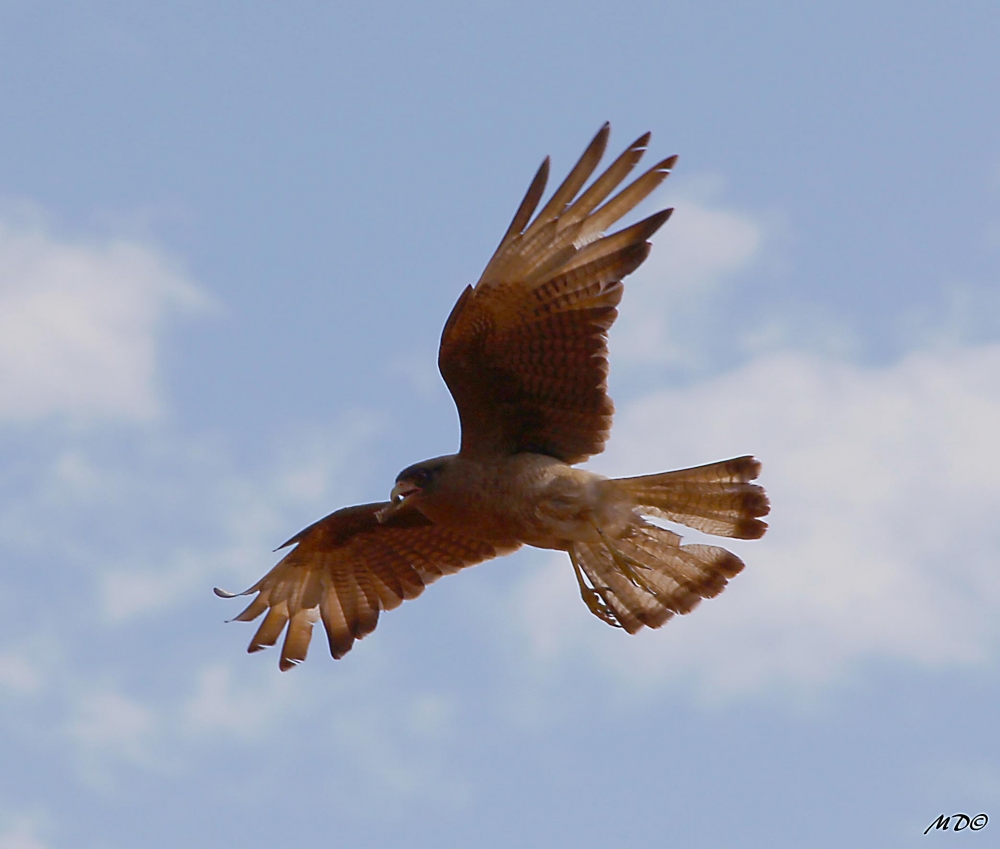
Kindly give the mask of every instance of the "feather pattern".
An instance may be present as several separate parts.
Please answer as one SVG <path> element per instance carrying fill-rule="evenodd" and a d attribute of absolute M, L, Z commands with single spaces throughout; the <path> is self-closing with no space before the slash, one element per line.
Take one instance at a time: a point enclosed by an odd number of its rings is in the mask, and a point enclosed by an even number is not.
<path fill-rule="evenodd" d="M 743 563 L 738 557 L 720 547 L 704 545 L 680 546 L 680 536 L 670 531 L 644 522 L 640 519 L 615 540 L 593 544 L 575 543 L 571 552 L 589 582 L 590 588 L 604 601 L 604 610 L 612 624 L 618 625 L 629 633 L 635 633 L 643 627 L 658 628 L 676 614 L 688 614 L 705 598 L 712 598 L 722 591 L 729 580 L 743 569 Z"/>
<path fill-rule="evenodd" d="M 608 437 L 614 408 L 607 394 L 607 332 L 617 316 L 616 307 L 622 296 L 622 279 L 637 269 L 649 253 L 649 239 L 670 215 L 667 209 L 603 238 L 602 233 L 647 197 L 666 177 L 677 158 L 664 159 L 608 201 L 608 197 L 635 167 L 649 143 L 648 133 L 638 139 L 580 194 L 605 150 L 609 129 L 605 124 L 565 180 L 533 220 L 528 222 L 541 194 L 540 179 L 549 169 L 543 164 L 497 250 L 476 286 L 467 288 L 453 310 L 442 335 L 438 365 L 458 408 L 462 429 L 461 454 L 470 458 L 530 452 L 546 454 L 572 465 L 602 450 Z"/>
<path fill-rule="evenodd" d="M 742 539 L 760 538 L 768 528 L 760 517 L 767 515 L 771 507 L 762 487 L 749 483 L 759 475 L 760 463 L 752 457 L 745 456 L 694 468 L 637 477 L 617 479 L 608 483 L 625 492 L 641 512 L 689 526 L 706 533 Z"/>
<path fill-rule="evenodd" d="M 400 510 L 381 523 L 378 516 L 390 503 L 377 503 L 342 509 L 310 526 L 285 544 L 295 546 L 268 574 L 241 595 L 257 595 L 235 619 L 249 622 L 267 612 L 248 648 L 252 653 L 274 645 L 287 627 L 278 666 L 285 671 L 306 658 L 314 623 L 322 619 L 333 658 L 343 657 L 355 642 L 375 630 L 381 610 L 398 606 L 404 600 L 416 597 L 437 578 L 518 548 L 517 541 L 485 542 L 430 522 L 414 509 Z M 233 595 L 216 589 L 222 597 Z"/>
<path fill-rule="evenodd" d="M 478 283 L 464 290 L 443 327 L 438 364 L 458 409 L 462 431 L 460 454 L 417 463 L 399 474 L 393 503 L 366 504 L 337 511 L 301 531 L 280 548 L 293 547 L 269 573 L 241 595 L 254 596 L 236 620 L 262 620 L 247 649 L 252 653 L 274 645 L 284 636 L 278 665 L 285 671 L 306 659 L 315 622 L 322 622 L 332 657 L 340 658 L 377 626 L 380 614 L 416 597 L 437 578 L 518 548 L 522 543 L 568 551 L 585 604 L 601 619 L 630 633 L 659 626 L 720 593 L 744 565 L 738 557 L 715 545 L 681 545 L 681 536 L 642 517 L 659 517 L 720 536 L 753 539 L 767 531 L 768 497 L 755 483 L 761 465 L 749 456 L 684 470 L 612 480 L 570 466 L 604 449 L 615 409 L 607 393 L 607 336 L 623 294 L 623 280 L 647 259 L 651 238 L 673 212 L 667 208 L 609 234 L 605 232 L 644 201 L 668 175 L 677 159 L 669 156 L 625 185 L 648 147 L 650 134 L 642 135 L 589 184 L 606 150 L 610 128 L 606 123 L 537 215 L 549 174 L 550 160 L 544 159 Z"/>

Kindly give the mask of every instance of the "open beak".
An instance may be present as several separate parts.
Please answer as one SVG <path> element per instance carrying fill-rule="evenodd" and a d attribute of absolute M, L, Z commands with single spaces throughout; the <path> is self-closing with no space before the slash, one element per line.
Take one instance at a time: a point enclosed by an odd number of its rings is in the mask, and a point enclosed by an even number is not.
<path fill-rule="evenodd" d="M 419 488 L 410 483 L 404 481 L 396 483 L 391 492 L 390 499 L 395 506 L 400 506 L 406 501 L 408 497 L 419 492 Z"/>
<path fill-rule="evenodd" d="M 391 504 L 379 511 L 376 515 L 379 522 L 384 522 L 398 511 L 404 507 L 410 497 L 420 492 L 419 487 L 405 481 L 396 483 L 391 492 L 390 497 Z"/>

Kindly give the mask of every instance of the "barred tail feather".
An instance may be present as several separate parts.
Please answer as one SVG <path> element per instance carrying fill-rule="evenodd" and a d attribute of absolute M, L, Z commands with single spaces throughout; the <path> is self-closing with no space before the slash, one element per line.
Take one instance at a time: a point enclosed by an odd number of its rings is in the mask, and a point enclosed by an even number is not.
<path fill-rule="evenodd" d="M 642 520 L 641 514 L 667 519 L 714 535 L 753 540 L 763 535 L 768 526 L 759 518 L 769 513 L 769 503 L 763 488 L 751 483 L 759 475 L 760 465 L 753 457 L 746 456 L 704 466 L 664 473 L 605 481 L 613 500 L 626 502 L 636 514 L 633 521 L 612 536 L 600 530 L 600 542 L 574 543 L 569 550 L 586 604 L 597 616 L 632 633 L 644 627 L 658 628 L 675 614 L 689 613 L 704 599 L 720 594 L 730 580 L 745 566 L 737 556 L 720 547 L 700 544 L 682 545 L 680 535 Z"/>
<path fill-rule="evenodd" d="M 629 633 L 634 633 L 643 627 L 658 628 L 675 614 L 685 614 L 694 609 L 703 598 L 711 598 L 721 593 L 729 580 L 743 569 L 744 563 L 733 554 L 717 546 L 699 545 L 680 546 L 680 536 L 668 530 L 643 522 L 631 525 L 619 538 L 599 543 L 575 543 L 570 554 L 603 604 L 595 613 L 613 625 L 618 625 Z"/>
<path fill-rule="evenodd" d="M 759 475 L 760 463 L 752 457 L 745 456 L 698 467 L 657 474 L 608 481 L 630 499 L 638 512 L 686 525 L 708 534 L 743 539 L 757 539 L 765 533 L 768 525 L 759 518 L 768 514 L 771 506 L 762 487 L 749 483 Z"/>

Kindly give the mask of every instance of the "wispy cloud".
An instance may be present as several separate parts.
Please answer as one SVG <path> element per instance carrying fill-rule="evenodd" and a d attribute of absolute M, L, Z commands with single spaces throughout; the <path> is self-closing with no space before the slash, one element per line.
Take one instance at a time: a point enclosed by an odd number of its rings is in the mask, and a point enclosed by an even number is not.
<path fill-rule="evenodd" d="M 69 241 L 52 236 L 39 221 L 0 222 L 0 421 L 29 421 L 55 415 L 86 419 L 150 420 L 161 410 L 157 370 L 156 336 L 164 317 L 173 312 L 203 309 L 210 301 L 156 248 L 126 240 Z"/>
<path fill-rule="evenodd" d="M 718 188 L 710 186 L 711 191 L 692 191 L 689 196 L 670 192 L 667 198 L 676 211 L 657 236 L 654 249 L 644 264 L 628 281 L 627 305 L 613 330 L 613 349 L 616 362 L 656 363 L 684 367 L 697 366 L 705 353 L 704 342 L 713 342 L 714 336 L 704 333 L 706 323 L 712 324 L 711 311 L 725 285 L 758 264 L 778 229 L 776 222 L 764 216 L 729 207 L 720 200 Z"/>
<path fill-rule="evenodd" d="M 77 749 L 82 779 L 89 784 L 106 785 L 112 782 L 117 764 L 124 763 L 145 768 L 156 767 L 161 758 L 155 749 L 162 719 L 153 708 L 113 687 L 94 687 L 76 695 L 64 732 Z"/>
<path fill-rule="evenodd" d="M 193 733 L 227 734 L 242 738 L 255 738 L 270 726 L 286 701 L 292 681 L 287 680 L 275 681 L 272 674 L 262 678 L 253 688 L 238 683 L 231 667 L 220 664 L 211 664 L 201 669 L 198 675 L 196 691 L 184 704 L 181 710 L 185 725 Z"/>
<path fill-rule="evenodd" d="M 5 688 L 17 693 L 26 694 L 36 692 L 42 685 L 43 676 L 31 658 L 25 653 L 11 650 L 0 651 L 0 687 Z"/>
<path fill-rule="evenodd" d="M 692 616 L 675 619 L 661 632 L 630 641 L 589 621 L 574 595 L 565 564 L 559 562 L 531 577 L 522 589 L 523 616 L 541 662 L 584 653 L 611 674 L 644 689 L 686 679 L 703 698 L 733 698 L 793 690 L 804 692 L 839 679 L 853 664 L 888 659 L 932 667 L 983 663 L 995 654 L 1000 618 L 995 556 L 1000 544 L 995 515 L 1000 503 L 1000 458 L 994 445 L 1000 429 L 1000 344 L 911 354 L 891 366 L 867 369 L 796 352 L 762 357 L 733 372 L 686 388 L 654 393 L 625 407 L 619 414 L 610 451 L 595 465 L 605 473 L 625 475 L 696 464 L 752 451 L 764 462 L 763 478 L 774 505 L 769 534 L 760 542 L 733 545 L 749 564 L 722 597 L 705 603 Z"/>
<path fill-rule="evenodd" d="M 5 824 L 0 831 L 0 849 L 46 849 L 50 845 L 38 836 L 38 825 L 37 818 L 23 816 L 10 818 L 11 822 Z"/>

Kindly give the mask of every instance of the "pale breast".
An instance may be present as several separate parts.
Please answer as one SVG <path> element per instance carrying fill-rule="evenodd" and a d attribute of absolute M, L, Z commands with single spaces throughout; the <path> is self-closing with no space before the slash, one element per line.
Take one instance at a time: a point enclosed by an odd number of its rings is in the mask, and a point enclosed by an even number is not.
<path fill-rule="evenodd" d="M 609 502 L 605 478 L 587 471 L 573 468 L 551 457 L 533 454 L 520 454 L 488 461 L 458 459 L 439 480 L 432 498 L 421 501 L 420 508 L 433 521 L 454 527 L 479 538 L 493 540 L 516 540 L 538 547 L 564 550 L 571 541 L 596 541 L 598 536 L 594 526 L 618 525 L 615 506 Z"/>

